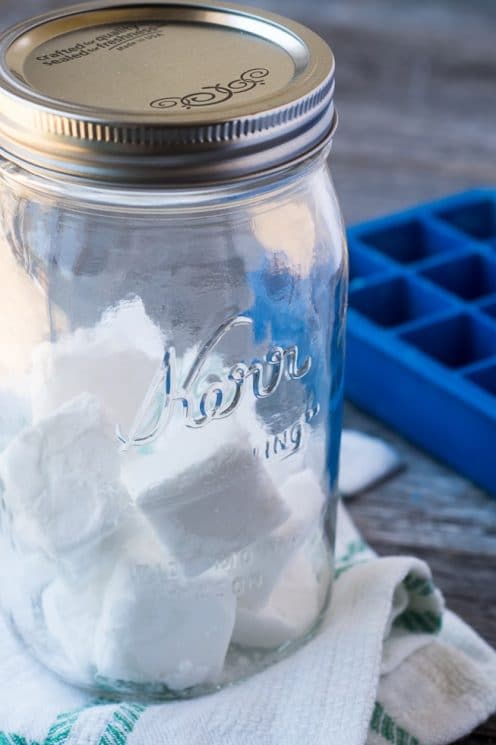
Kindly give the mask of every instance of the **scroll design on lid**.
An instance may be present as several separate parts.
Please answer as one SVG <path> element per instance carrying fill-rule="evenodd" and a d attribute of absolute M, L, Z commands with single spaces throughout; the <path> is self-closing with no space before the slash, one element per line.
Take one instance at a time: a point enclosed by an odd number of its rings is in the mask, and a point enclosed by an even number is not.
<path fill-rule="evenodd" d="M 245 93 L 252 90 L 256 87 L 265 84 L 265 79 L 270 75 L 270 71 L 265 68 L 252 68 L 242 73 L 238 78 L 233 80 L 225 85 L 218 83 L 216 85 L 204 86 L 198 91 L 187 94 L 181 97 L 168 97 L 156 99 L 150 103 L 150 107 L 156 109 L 172 109 L 179 106 L 184 109 L 217 105 L 229 100 L 234 96 L 241 93 Z"/>

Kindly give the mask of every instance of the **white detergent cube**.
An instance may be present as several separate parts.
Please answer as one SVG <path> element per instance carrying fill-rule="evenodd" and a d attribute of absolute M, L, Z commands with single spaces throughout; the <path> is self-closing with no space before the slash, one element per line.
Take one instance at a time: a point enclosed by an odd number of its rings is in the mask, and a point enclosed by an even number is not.
<path fill-rule="evenodd" d="M 156 486 L 166 479 L 172 479 L 198 464 L 207 462 L 226 446 L 233 447 L 233 443 L 252 453 L 265 437 L 265 431 L 256 413 L 255 400 L 246 396 L 239 404 L 234 413 L 229 417 L 212 420 L 206 427 L 195 428 L 187 426 L 181 406 L 177 404 L 172 416 L 167 424 L 152 442 L 143 447 L 132 447 L 127 450 L 122 460 L 121 479 L 131 495 L 136 498 L 152 487 Z M 198 349 L 194 347 L 177 360 L 177 379 L 184 382 L 198 353 Z M 202 369 L 202 380 L 218 374 L 223 369 L 223 363 L 220 357 L 213 355 Z M 201 397 L 205 384 L 197 383 L 200 390 L 195 390 L 195 396 Z"/>
<path fill-rule="evenodd" d="M 314 472 L 310 469 L 306 469 L 282 482 L 280 490 L 281 499 L 290 513 L 290 520 L 282 527 L 281 532 L 287 535 L 296 536 L 301 544 L 301 540 L 307 538 L 310 532 L 314 531 L 318 523 L 324 518 L 327 502 L 327 496 Z"/>
<path fill-rule="evenodd" d="M 381 440 L 353 430 L 345 430 L 342 435 L 341 444 L 339 484 L 340 490 L 344 496 L 351 496 L 365 490 L 398 470 L 403 465 L 397 452 L 389 445 Z"/>
<path fill-rule="evenodd" d="M 324 590 L 328 584 L 322 580 L 313 564 L 312 557 L 302 549 L 292 559 L 282 574 L 265 606 L 259 609 L 251 609 L 238 605 L 232 641 L 244 647 L 265 648 L 275 649 L 284 644 L 302 637 L 312 629 L 324 602 Z"/>
<path fill-rule="evenodd" d="M 27 400 L 23 398 L 7 388 L 0 388 L 0 452 L 4 449 L 15 436 L 25 427 L 30 424 L 31 414 Z"/>
<path fill-rule="evenodd" d="M 149 525 L 138 510 L 132 508 L 127 513 L 124 521 L 115 532 L 102 542 L 96 551 L 87 552 L 84 563 L 80 562 L 74 565 L 72 573 L 65 571 L 45 589 L 41 603 L 53 656 L 58 656 L 58 666 L 72 676 L 82 669 L 88 677 L 94 668 L 94 653 L 96 629 L 101 615 L 104 594 L 118 566 L 122 564 L 127 565 L 131 556 L 138 555 L 145 566 L 160 563 L 172 572 L 175 565 L 159 543 Z"/>
<path fill-rule="evenodd" d="M 176 691 L 206 683 L 215 683 L 220 677 L 233 630 L 236 602 L 229 584 L 214 578 L 198 578 L 187 580 L 180 576 L 174 564 L 150 563 L 150 555 L 143 555 L 142 560 L 137 556 L 117 566 L 105 594 L 102 614 L 97 628 L 95 650 L 95 664 L 98 675 L 108 679 L 137 683 L 161 683 Z"/>
<path fill-rule="evenodd" d="M 58 666 L 70 675 L 73 670 L 73 675 L 91 674 L 96 626 L 100 615 L 102 595 L 102 588 L 96 585 L 87 588 L 83 591 L 79 589 L 75 589 L 59 578 L 51 583 L 45 590 L 42 597 L 42 610 L 45 624 L 54 658 L 59 657 Z"/>
<path fill-rule="evenodd" d="M 40 548 L 51 558 L 61 558 L 80 549 L 92 547 L 116 529 L 128 507 L 129 498 L 119 479 L 120 458 L 116 441 L 106 433 L 106 423 L 101 405 L 93 395 L 82 394 L 34 426 L 22 431 L 0 456 L 0 473 L 4 486 L 4 500 L 13 517 L 15 533 L 35 548 Z"/>
<path fill-rule="evenodd" d="M 282 483 L 279 492 L 281 500 L 288 512 L 288 518 L 268 536 L 263 536 L 239 556 L 236 569 L 237 575 L 238 601 L 241 607 L 249 609 L 257 609 L 264 605 L 286 567 L 302 544 L 321 526 L 326 506 L 326 496 L 314 474 L 309 468 L 291 477 Z"/>
<path fill-rule="evenodd" d="M 193 575 L 204 571 L 231 554 L 239 551 L 263 536 L 269 534 L 287 519 L 288 514 L 270 478 L 259 460 L 247 449 L 242 449 L 242 444 L 223 444 L 209 459 L 198 462 L 193 462 L 189 468 L 140 494 L 136 502 L 147 517 L 162 542 L 170 548 L 181 562 L 187 575 Z"/>
<path fill-rule="evenodd" d="M 166 480 L 171 480 L 192 468 L 199 463 L 205 463 L 217 453 L 223 444 L 231 442 L 236 436 L 236 428 L 231 418 L 212 423 L 209 436 L 203 429 L 188 428 L 180 416 L 179 421 L 174 421 L 171 426 L 151 444 L 143 448 L 131 448 L 123 455 L 121 465 L 121 480 L 134 499 L 143 499 L 145 494 Z"/>
<path fill-rule="evenodd" d="M 56 569 L 52 563 L 39 553 L 20 554 L 9 544 L 6 536 L 2 536 L 0 543 L 0 565 L 2 569 L 2 580 L 0 584 L 0 604 L 11 616 L 18 631 L 22 634 L 31 634 L 36 632 L 39 619 L 37 610 L 44 590 L 54 578 Z"/>
<path fill-rule="evenodd" d="M 161 331 L 147 315 L 141 299 L 133 298 L 104 313 L 100 322 L 93 328 L 83 328 L 61 338 L 59 342 L 40 344 L 33 358 L 31 390 L 34 420 L 40 420 L 65 403 L 83 392 L 93 394 L 100 401 L 113 428 L 119 426 L 124 435 L 128 435 L 155 376 L 162 363 L 165 343 Z"/>

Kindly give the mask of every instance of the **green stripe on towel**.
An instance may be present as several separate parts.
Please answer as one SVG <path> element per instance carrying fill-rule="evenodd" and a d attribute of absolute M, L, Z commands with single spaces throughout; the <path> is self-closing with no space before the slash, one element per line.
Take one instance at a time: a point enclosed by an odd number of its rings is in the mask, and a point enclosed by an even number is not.
<path fill-rule="evenodd" d="M 55 722 L 51 727 L 45 740 L 43 745 L 62 745 L 66 742 L 79 715 L 84 709 L 79 709 L 71 712 L 61 713 L 57 718 Z"/>
<path fill-rule="evenodd" d="M 405 579 L 403 583 L 407 590 L 412 593 L 422 597 L 426 597 L 434 593 L 434 586 L 431 580 L 420 577 L 410 573 Z"/>
<path fill-rule="evenodd" d="M 34 741 L 28 740 L 22 736 L 15 734 L 9 734 L 0 732 L 0 745 L 40 745 Z"/>
<path fill-rule="evenodd" d="M 99 745 L 125 745 L 129 736 L 134 729 L 141 716 L 146 709 L 145 706 L 138 704 L 122 704 L 114 713 L 111 720 L 109 721 L 99 742 Z"/>
<path fill-rule="evenodd" d="M 336 563 L 348 563 L 355 556 L 361 553 L 365 552 L 369 550 L 369 546 L 361 539 L 358 539 L 347 544 L 344 554 L 336 558 Z"/>
<path fill-rule="evenodd" d="M 408 609 L 394 620 L 393 626 L 398 627 L 402 627 L 413 633 L 426 633 L 435 634 L 439 632 L 442 626 L 442 616 L 429 610 L 425 611 L 417 611 Z"/>
<path fill-rule="evenodd" d="M 376 702 L 370 725 L 370 729 L 392 745 L 421 745 L 418 739 L 410 734 L 403 728 L 398 725 L 386 712 L 380 703 Z"/>

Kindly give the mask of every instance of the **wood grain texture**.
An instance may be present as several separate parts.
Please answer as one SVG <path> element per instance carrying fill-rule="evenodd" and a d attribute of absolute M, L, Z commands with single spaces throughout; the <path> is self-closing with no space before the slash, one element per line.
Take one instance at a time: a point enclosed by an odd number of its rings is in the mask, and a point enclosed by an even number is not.
<path fill-rule="evenodd" d="M 337 103 L 341 121 L 332 156 L 332 169 L 347 221 L 351 222 L 398 210 L 414 203 L 480 185 L 492 185 L 496 180 L 496 4 L 491 0 L 403 0 L 250 0 L 252 4 L 286 14 L 314 28 L 332 44 L 337 62 Z M 353 517 L 374 548 L 383 554 L 412 553 L 428 561 L 449 605 L 496 647 L 496 503 L 461 478 L 412 447 L 378 423 L 349 406 L 347 424 L 392 441 L 402 452 L 408 467 L 400 476 L 350 503 Z M 0 26 L 32 13 L 68 4 L 62 0 L 1 0 Z M 496 745 L 496 716 L 458 745 Z"/>
<path fill-rule="evenodd" d="M 315 28 L 331 42 L 337 59 L 337 100 L 341 121 L 331 162 L 347 221 L 355 221 L 404 208 L 410 204 L 481 185 L 494 185 L 496 178 L 496 103 L 490 93 L 496 82 L 496 3 L 366 3 L 333 3 L 327 14 L 322 5 Z M 392 441 L 402 453 L 408 468 L 398 477 L 358 498 L 350 506 L 354 519 L 375 549 L 381 554 L 412 553 L 428 562 L 449 606 L 475 628 L 490 643 L 496 647 L 496 501 L 350 406 L 346 416 L 347 424 Z M 496 745 L 496 717 L 456 745 Z M 312 25 L 311 11 L 307 3 L 298 16 Z"/>
<path fill-rule="evenodd" d="M 374 549 L 383 555 L 412 554 L 424 560 L 430 565 L 436 582 L 443 592 L 449 607 L 469 623 L 492 645 L 496 647 L 496 502 L 470 483 L 410 445 L 400 437 L 349 404 L 345 416 L 345 425 L 385 439 L 398 449 L 406 466 L 401 474 L 348 502 L 348 507 L 357 525 Z M 496 715 L 473 734 L 461 741 L 456 745 L 496 745 Z"/>
<path fill-rule="evenodd" d="M 337 102 L 341 122 L 330 162 L 348 223 L 401 209 L 411 204 L 482 185 L 494 185 L 496 178 L 496 102 L 492 93 L 496 82 L 496 4 L 488 2 L 369 2 L 364 1 L 323 3 L 291 2 L 292 14 L 324 35 L 334 48 L 337 64 Z M 369 542 L 381 554 L 411 553 L 427 561 L 450 607 L 481 633 L 486 640 L 496 647 L 496 501 L 407 443 L 386 428 L 349 405 L 346 415 L 346 424 L 393 442 L 402 454 L 408 467 L 401 475 L 351 502 L 352 515 Z M 496 745 L 496 717 L 456 745 Z M 270 2 L 271 7 L 282 12 L 287 2 Z"/>

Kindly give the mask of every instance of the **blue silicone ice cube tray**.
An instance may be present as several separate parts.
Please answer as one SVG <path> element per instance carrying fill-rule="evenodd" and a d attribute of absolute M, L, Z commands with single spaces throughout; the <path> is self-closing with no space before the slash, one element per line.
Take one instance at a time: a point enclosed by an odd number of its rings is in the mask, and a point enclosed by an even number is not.
<path fill-rule="evenodd" d="M 352 227 L 348 232 L 350 256 L 350 284 L 347 347 L 346 389 L 348 398 L 463 474 L 496 496 L 496 190 L 484 189 L 461 194 Z"/>

